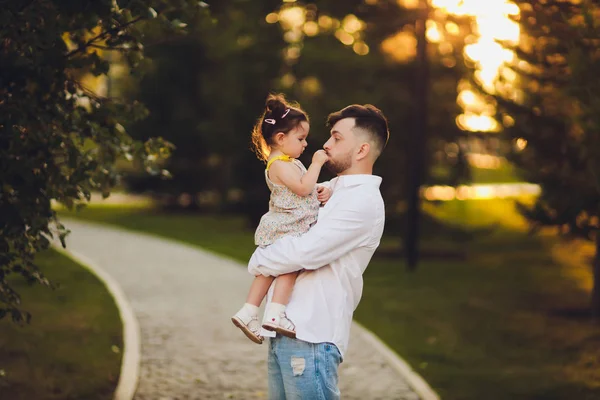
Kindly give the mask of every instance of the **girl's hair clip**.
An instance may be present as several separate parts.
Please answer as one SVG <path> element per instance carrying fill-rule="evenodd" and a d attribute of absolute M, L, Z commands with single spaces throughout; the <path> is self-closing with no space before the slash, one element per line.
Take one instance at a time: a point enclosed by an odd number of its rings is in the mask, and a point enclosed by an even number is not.
<path fill-rule="evenodd" d="M 273 119 L 265 119 L 264 122 L 272 125 L 275 125 L 276 121 Z"/>
<path fill-rule="evenodd" d="M 281 118 L 282 118 L 282 119 L 286 117 L 290 111 L 289 107 L 284 113 Z"/>

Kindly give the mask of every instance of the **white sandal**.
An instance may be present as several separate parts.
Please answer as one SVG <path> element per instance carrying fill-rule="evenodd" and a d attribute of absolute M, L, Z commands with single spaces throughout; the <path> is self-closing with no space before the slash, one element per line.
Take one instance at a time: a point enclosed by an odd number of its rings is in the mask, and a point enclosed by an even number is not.
<path fill-rule="evenodd" d="M 287 337 L 296 339 L 295 324 L 288 318 L 285 312 L 283 312 L 278 315 L 265 316 L 265 322 L 263 322 L 262 326 L 265 330 L 272 331 Z"/>
<path fill-rule="evenodd" d="M 257 316 L 253 316 L 245 321 L 241 315 L 237 314 L 231 318 L 234 325 L 240 329 L 249 339 L 258 344 L 262 344 L 263 338 L 260 334 L 260 327 L 259 322 Z"/>

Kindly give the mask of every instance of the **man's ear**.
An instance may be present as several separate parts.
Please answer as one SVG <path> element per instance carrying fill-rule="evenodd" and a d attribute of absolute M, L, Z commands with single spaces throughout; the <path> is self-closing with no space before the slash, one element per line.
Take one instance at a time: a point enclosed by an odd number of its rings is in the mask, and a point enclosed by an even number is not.
<path fill-rule="evenodd" d="M 370 143 L 366 142 L 361 144 L 358 150 L 356 158 L 357 161 L 366 158 L 369 154 L 371 149 L 370 148 Z"/>

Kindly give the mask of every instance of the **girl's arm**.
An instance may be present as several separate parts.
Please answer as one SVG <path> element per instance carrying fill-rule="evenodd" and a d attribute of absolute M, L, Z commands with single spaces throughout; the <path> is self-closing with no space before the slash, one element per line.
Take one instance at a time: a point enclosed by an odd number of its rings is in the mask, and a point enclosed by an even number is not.
<path fill-rule="evenodd" d="M 300 196 L 308 196 L 313 190 L 317 182 L 322 166 L 329 158 L 323 150 L 319 150 L 315 154 L 306 174 L 302 175 L 296 166 L 288 162 L 275 162 L 271 165 L 270 172 L 270 178 L 273 182 L 283 184 L 296 194 Z"/>
<path fill-rule="evenodd" d="M 256 276 L 260 274 L 274 276 L 301 270 L 314 270 L 325 266 L 338 259 L 349 252 L 362 246 L 376 247 L 379 243 L 379 238 L 383 229 L 384 219 L 383 203 L 372 195 L 359 195 L 346 199 L 322 217 L 318 219 L 315 225 L 300 237 L 288 236 L 282 237 L 267 247 L 256 249 L 251 258 L 248 265 L 249 272 Z"/>
<path fill-rule="evenodd" d="M 320 205 L 325 205 L 330 198 L 332 194 L 332 190 L 327 186 L 325 186 L 321 184 L 317 184 L 317 200 L 322 204 Z"/>
<path fill-rule="evenodd" d="M 328 189 L 331 189 L 331 181 L 326 181 L 318 183 L 318 185 Z"/>

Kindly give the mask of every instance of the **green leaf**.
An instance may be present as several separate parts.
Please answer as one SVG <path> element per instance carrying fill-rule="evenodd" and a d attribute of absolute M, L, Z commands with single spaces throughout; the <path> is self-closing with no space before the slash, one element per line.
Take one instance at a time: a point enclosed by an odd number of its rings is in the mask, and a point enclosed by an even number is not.
<path fill-rule="evenodd" d="M 188 24 L 184 23 L 178 19 L 174 19 L 171 23 L 174 28 L 178 29 L 182 29 L 188 26 Z"/>
<path fill-rule="evenodd" d="M 158 15 L 158 13 L 151 7 L 150 6 L 147 10 L 147 18 L 153 19 L 157 17 Z"/>

